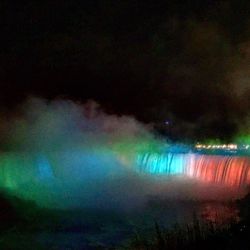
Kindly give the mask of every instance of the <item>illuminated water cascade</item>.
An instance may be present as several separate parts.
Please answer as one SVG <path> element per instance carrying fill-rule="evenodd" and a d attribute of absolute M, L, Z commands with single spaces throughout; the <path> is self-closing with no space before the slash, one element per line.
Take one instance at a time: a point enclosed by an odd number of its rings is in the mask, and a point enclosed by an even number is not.
<path fill-rule="evenodd" d="M 165 154 L 151 153 L 148 153 L 144 154 L 138 155 L 137 160 L 138 171 L 140 172 L 144 172 L 152 174 L 167 174 L 172 175 L 179 174 L 183 174 L 185 166 L 186 166 L 188 159 L 188 155 L 186 154 L 177 154 L 169 153 Z"/>
<path fill-rule="evenodd" d="M 58 180 L 63 180 L 74 183 L 83 183 L 101 181 L 105 179 L 108 180 L 124 174 L 126 169 L 124 165 L 119 161 L 117 156 L 111 152 L 107 151 L 89 152 L 84 152 L 80 150 L 73 150 L 71 151 L 49 154 L 48 155 L 40 153 L 31 154 L 25 153 L 13 153 L 7 152 L 0 154 L 0 188 L 7 188 L 11 190 L 20 190 L 28 183 L 32 188 L 32 183 L 49 184 L 54 183 Z M 150 153 L 138 154 L 136 161 L 136 171 L 140 173 L 144 173 L 152 175 L 177 175 L 184 176 L 201 181 L 230 186 L 245 186 L 250 184 L 250 157 L 217 155 L 206 155 L 191 153 L 160 153 L 152 152 Z"/>
<path fill-rule="evenodd" d="M 193 178 L 196 178 L 202 181 L 223 184 L 230 186 L 244 186 L 250 184 L 250 158 L 248 157 L 231 156 L 211 155 L 206 155 L 190 154 L 189 158 L 190 160 L 189 164 L 187 165 L 186 170 L 184 174 Z"/>
<path fill-rule="evenodd" d="M 0 187 L 9 188 L 7 189 L 13 190 L 18 188 L 28 183 L 41 182 L 45 182 L 51 180 L 53 177 L 53 172 L 48 159 L 44 156 L 40 155 L 34 155 L 22 153 L 3 153 L 0 157 Z"/>
<path fill-rule="evenodd" d="M 34 185 L 48 185 L 46 186 L 56 185 L 60 182 L 68 185 L 75 186 L 78 184 L 94 183 L 97 181 L 101 181 L 114 178 L 123 174 L 125 170 L 121 166 L 116 156 L 109 151 L 87 151 L 74 149 L 61 151 L 43 153 L 39 152 L 32 153 L 22 152 L 23 153 L 15 152 L 5 152 L 0 154 L 0 188 L 6 188 L 9 190 L 21 190 L 25 187 L 26 188 L 34 189 Z"/>
<path fill-rule="evenodd" d="M 181 175 L 189 177 L 201 181 L 215 183 L 223 185 L 232 186 L 245 186 L 250 184 L 250 158 L 248 157 L 231 156 L 211 155 L 203 155 L 188 153 L 190 154 L 181 154 L 167 153 L 163 154 L 151 153 L 145 153 L 147 154 L 142 154 L 137 157 L 137 170 L 144 173 L 160 175 Z"/>
<path fill-rule="evenodd" d="M 48 158 L 41 154 L 36 159 L 36 164 L 38 168 L 38 177 L 40 181 L 46 181 L 50 180 L 54 178 L 54 174 L 52 168 L 52 167 L 48 159 Z"/>

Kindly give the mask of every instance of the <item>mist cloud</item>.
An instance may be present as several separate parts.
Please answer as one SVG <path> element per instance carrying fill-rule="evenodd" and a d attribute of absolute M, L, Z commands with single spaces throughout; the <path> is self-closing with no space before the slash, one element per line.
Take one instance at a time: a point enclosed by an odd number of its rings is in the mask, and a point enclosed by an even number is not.
<path fill-rule="evenodd" d="M 70 100 L 59 99 L 50 101 L 31 97 L 7 119 L 2 114 L 1 143 L 0 166 L 1 166 L 0 183 L 1 187 L 18 196 L 36 201 L 40 206 L 59 207 L 82 207 L 118 209 L 128 209 L 135 208 L 145 205 L 149 197 L 156 196 L 172 199 L 205 199 L 211 197 L 215 198 L 220 196 L 220 192 L 212 186 L 202 185 L 195 181 L 188 180 L 183 177 L 177 178 L 166 176 L 155 176 L 137 171 L 136 161 L 138 154 L 162 150 L 166 146 L 163 139 L 156 138 L 151 130 L 145 125 L 128 116 L 121 116 L 106 114 L 96 102 L 90 101 L 84 104 L 74 102 Z M 225 199 L 225 190 L 220 188 Z"/>

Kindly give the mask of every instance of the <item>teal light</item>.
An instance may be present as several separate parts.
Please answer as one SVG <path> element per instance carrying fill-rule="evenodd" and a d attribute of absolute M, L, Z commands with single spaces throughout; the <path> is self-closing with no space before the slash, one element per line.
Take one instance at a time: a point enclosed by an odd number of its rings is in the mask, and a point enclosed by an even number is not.
<path fill-rule="evenodd" d="M 136 163 L 138 171 L 152 174 L 171 175 L 175 175 L 182 174 L 184 173 L 185 163 L 186 163 L 185 156 L 182 154 L 174 154 L 170 153 L 166 154 L 151 153 L 148 153 L 144 154 L 139 154 L 137 157 Z"/>
<path fill-rule="evenodd" d="M 38 177 L 40 181 L 47 180 L 53 178 L 53 173 L 52 168 L 49 161 L 45 155 L 39 155 L 37 158 L 38 173 Z"/>

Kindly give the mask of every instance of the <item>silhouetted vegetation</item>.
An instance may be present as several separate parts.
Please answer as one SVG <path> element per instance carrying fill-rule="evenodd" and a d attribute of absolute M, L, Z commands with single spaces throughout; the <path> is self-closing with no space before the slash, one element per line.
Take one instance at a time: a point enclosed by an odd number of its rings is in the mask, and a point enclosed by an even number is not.
<path fill-rule="evenodd" d="M 102 245 L 98 240 L 91 243 L 91 247 L 85 242 L 84 238 L 80 239 L 78 249 L 107 249 L 146 250 L 196 250 L 200 249 L 225 250 L 243 250 L 250 249 L 250 193 L 242 199 L 235 201 L 239 210 L 239 220 L 232 220 L 228 223 L 221 224 L 214 221 L 203 221 L 199 219 L 194 215 L 192 223 L 186 224 L 177 224 L 171 228 L 164 228 L 160 223 L 156 222 L 153 231 L 145 233 L 136 232 L 131 240 L 126 245 L 119 248 L 115 246 Z M 102 218 L 100 223 L 100 218 L 97 211 L 77 211 L 55 210 L 40 208 L 33 202 L 20 199 L 2 192 L 0 194 L 0 249 L 36 249 L 40 250 L 47 249 L 55 249 L 57 242 L 51 243 L 47 245 L 33 237 L 37 233 L 41 233 L 51 234 L 52 240 L 56 232 L 63 232 L 63 236 L 69 233 L 89 233 L 98 231 L 102 227 L 102 223 L 106 223 L 110 220 L 116 220 L 119 226 L 119 216 L 111 213 L 106 213 L 106 218 Z M 82 219 L 84 217 L 84 224 Z"/>
<path fill-rule="evenodd" d="M 170 229 L 161 228 L 157 222 L 155 224 L 155 231 L 148 235 L 136 233 L 134 237 L 125 249 L 138 250 L 161 250 L 165 249 L 170 250 L 198 250 L 202 249 L 225 250 L 246 250 L 250 249 L 250 193 L 242 199 L 236 202 L 239 210 L 239 221 L 232 219 L 231 222 L 223 224 L 211 221 L 205 222 L 200 220 L 194 216 L 193 222 L 191 224 L 183 225 L 176 225 Z"/>

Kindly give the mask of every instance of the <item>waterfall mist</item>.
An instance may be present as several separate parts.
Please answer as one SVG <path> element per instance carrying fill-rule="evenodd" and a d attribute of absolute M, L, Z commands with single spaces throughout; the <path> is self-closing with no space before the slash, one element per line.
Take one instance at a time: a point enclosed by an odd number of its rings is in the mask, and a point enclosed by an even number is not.
<path fill-rule="evenodd" d="M 202 185 L 185 177 L 155 176 L 139 171 L 136 160 L 141 152 L 153 152 L 161 149 L 165 146 L 162 140 L 156 139 L 150 129 L 137 121 L 133 117 L 110 115 L 103 112 L 98 104 L 92 101 L 82 104 L 67 100 L 56 100 L 50 101 L 37 98 L 30 98 L 11 116 L 2 115 L 0 131 L 1 142 L 0 147 L 0 187 L 20 197 L 33 200 L 42 206 L 67 208 L 72 207 L 80 207 L 122 209 L 129 209 L 143 205 L 149 197 L 154 196 L 167 197 L 173 199 L 208 199 L 221 198 L 221 192 L 225 199 L 235 194 L 227 189 L 229 196 L 225 196 L 225 189 L 217 190 L 210 186 Z M 179 160 L 174 173 L 180 174 Z"/>
<path fill-rule="evenodd" d="M 99 207 L 110 207 L 119 206 L 125 208 L 139 202 L 141 197 L 148 193 L 139 185 L 144 185 L 144 180 L 140 180 L 139 176 L 133 169 L 133 162 L 136 152 L 149 148 L 158 144 L 146 127 L 137 121 L 133 117 L 109 115 L 103 112 L 97 103 L 90 101 L 84 104 L 76 103 L 69 100 L 56 100 L 50 101 L 37 98 L 29 98 L 12 116 L 7 119 L 2 115 L 1 129 L 0 182 L 1 187 L 19 196 L 34 200 L 44 206 L 66 207 L 70 206 Z"/>

